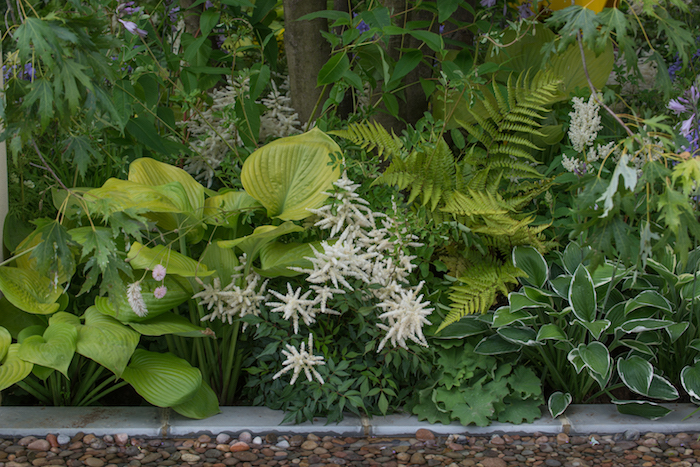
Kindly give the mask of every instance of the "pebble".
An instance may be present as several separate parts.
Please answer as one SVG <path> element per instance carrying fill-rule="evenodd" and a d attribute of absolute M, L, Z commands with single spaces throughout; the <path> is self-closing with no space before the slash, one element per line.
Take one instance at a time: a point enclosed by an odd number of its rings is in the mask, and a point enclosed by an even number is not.
<path fill-rule="evenodd" d="M 80 433 L 72 438 L 62 435 L 47 434 L 45 438 L 30 436 L 14 439 L 0 439 L 0 467 L 258 467 L 352 467 L 356 466 L 419 467 L 700 467 L 700 436 L 696 433 L 682 433 L 672 434 L 627 432 L 601 436 L 597 434 L 560 434 L 548 436 L 544 434 L 472 436 L 468 434 L 443 435 L 421 428 L 411 437 L 379 438 L 375 437 L 357 438 L 308 435 L 261 434 L 255 437 L 247 430 L 234 439 L 227 433 L 207 434 L 185 439 L 146 439 L 119 434 L 97 437 L 89 433 Z"/>

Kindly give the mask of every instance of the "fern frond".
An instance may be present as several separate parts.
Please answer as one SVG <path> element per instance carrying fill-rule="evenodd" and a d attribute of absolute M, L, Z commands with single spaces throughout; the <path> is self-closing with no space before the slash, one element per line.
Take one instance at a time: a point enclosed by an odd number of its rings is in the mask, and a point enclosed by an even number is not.
<path fill-rule="evenodd" d="M 466 194 L 458 192 L 453 193 L 445 207 L 442 208 L 442 211 L 464 216 L 494 216 L 507 214 L 509 210 L 507 205 L 499 195 L 486 192 L 478 192 L 470 189 Z"/>
<path fill-rule="evenodd" d="M 499 293 L 507 295 L 512 285 L 517 285 L 519 276 L 522 276 L 522 272 L 510 263 L 500 264 L 494 261 L 485 260 L 468 268 L 462 276 L 457 279 L 464 285 L 456 285 L 452 287 L 452 291 L 449 296 L 452 302 L 451 310 L 438 328 L 438 332 L 447 326 L 457 321 L 468 314 L 483 313 L 493 306 Z"/>
<path fill-rule="evenodd" d="M 386 152 L 392 158 L 400 156 L 404 150 L 404 146 L 401 140 L 394 134 L 389 134 L 383 126 L 376 122 L 364 122 L 362 123 L 352 123 L 348 125 L 348 129 L 342 130 L 329 131 L 328 133 L 347 139 L 358 145 L 363 149 L 370 151 L 376 148 L 380 157 Z"/>

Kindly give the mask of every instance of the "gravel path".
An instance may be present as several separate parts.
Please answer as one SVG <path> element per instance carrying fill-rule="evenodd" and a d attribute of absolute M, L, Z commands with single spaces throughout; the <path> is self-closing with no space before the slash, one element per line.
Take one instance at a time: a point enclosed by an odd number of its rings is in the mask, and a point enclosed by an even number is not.
<path fill-rule="evenodd" d="M 700 443 L 698 434 L 681 433 L 670 435 L 655 433 L 642 434 L 630 431 L 614 435 L 568 436 L 562 433 L 556 436 L 535 435 L 531 436 L 501 435 L 482 437 L 455 435 L 436 437 L 430 430 L 420 429 L 413 437 L 377 438 L 320 437 L 313 434 L 281 436 L 269 434 L 263 437 L 244 432 L 234 439 L 224 432 L 213 438 L 206 435 L 188 439 L 153 439 L 131 438 L 124 434 L 102 437 L 81 433 L 73 437 L 48 435 L 44 438 L 0 439 L 0 467 L 35 467 L 54 466 L 77 467 L 152 467 L 170 466 L 193 467 L 259 466 L 300 467 L 368 466 L 529 467 L 533 466 L 556 467 L 700 467 Z"/>

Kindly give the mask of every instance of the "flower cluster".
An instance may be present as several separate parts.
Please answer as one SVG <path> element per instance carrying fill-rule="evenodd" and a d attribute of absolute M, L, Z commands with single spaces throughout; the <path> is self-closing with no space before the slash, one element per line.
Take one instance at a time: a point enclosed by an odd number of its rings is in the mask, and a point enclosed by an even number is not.
<path fill-rule="evenodd" d="M 677 99 L 673 99 L 669 102 L 668 107 L 673 113 L 683 118 L 680 128 L 680 133 L 689 141 L 689 146 L 682 147 L 683 150 L 694 153 L 700 150 L 700 121 L 698 115 L 698 109 L 700 101 L 700 86 L 697 82 L 686 91 L 683 96 Z"/>
<path fill-rule="evenodd" d="M 592 94 L 587 102 L 581 98 L 575 97 L 572 99 L 574 111 L 569 114 L 571 118 L 568 135 L 573 147 L 576 152 L 584 153 L 588 147 L 592 145 L 597 136 L 598 131 L 602 129 L 601 118 L 599 114 L 600 106 L 597 102 L 598 96 Z"/>
<path fill-rule="evenodd" d="M 264 281 L 259 285 L 261 278 L 259 274 L 252 272 L 244 280 L 242 273 L 232 275 L 230 283 L 222 289 L 220 278 L 214 278 L 211 284 L 206 284 L 198 278 L 196 280 L 204 289 L 192 297 L 200 299 L 199 304 L 206 307 L 210 313 L 201 318 L 202 321 L 219 319 L 232 325 L 234 318 L 249 315 L 259 316 L 261 304 L 266 300 L 266 289 L 268 281 Z M 239 272 L 244 269 L 245 257 L 241 257 L 241 264 L 236 268 Z M 243 330 L 247 328 L 247 323 L 243 324 Z"/>
<path fill-rule="evenodd" d="M 325 382 L 314 366 L 326 365 L 322 356 L 315 356 L 311 353 L 313 350 L 313 335 L 309 333 L 308 352 L 305 348 L 305 342 L 301 342 L 301 350 L 297 350 L 294 346 L 286 345 L 288 350 L 281 350 L 286 359 L 283 363 L 283 369 L 274 375 L 272 379 L 276 379 L 291 370 L 293 370 L 293 375 L 289 385 L 294 384 L 303 369 L 308 381 L 312 381 L 312 374 L 322 385 Z"/>
<path fill-rule="evenodd" d="M 229 77 L 227 86 L 213 90 L 210 94 L 213 105 L 197 115 L 193 115 L 186 123 L 187 129 L 192 138 L 191 146 L 197 156 L 189 158 L 184 168 L 198 180 L 206 183 L 209 188 L 215 177 L 215 173 L 230 152 L 231 148 L 243 146 L 243 142 L 239 135 L 234 110 L 237 100 L 249 98 L 249 77 L 243 75 L 235 82 Z M 291 107 L 291 100 L 288 94 L 288 86 L 285 81 L 278 89 L 275 83 L 271 81 L 271 92 L 261 100 L 267 110 L 261 117 L 259 138 L 263 140 L 271 136 L 282 137 L 300 133 L 298 115 Z"/>

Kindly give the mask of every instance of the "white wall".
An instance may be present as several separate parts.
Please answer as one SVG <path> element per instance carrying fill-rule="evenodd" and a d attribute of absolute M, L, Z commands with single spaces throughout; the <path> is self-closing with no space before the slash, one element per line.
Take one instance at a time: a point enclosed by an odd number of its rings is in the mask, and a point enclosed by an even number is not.
<path fill-rule="evenodd" d="M 6 144 L 4 141 L 0 143 L 0 261 L 4 260 L 3 233 L 4 220 L 8 212 L 8 188 Z M 0 43 L 0 99 L 4 99 L 4 86 L 2 68 L 3 61 L 2 48 Z M 0 133 L 3 128 L 2 123 L 0 120 Z"/>

